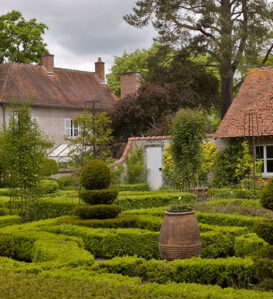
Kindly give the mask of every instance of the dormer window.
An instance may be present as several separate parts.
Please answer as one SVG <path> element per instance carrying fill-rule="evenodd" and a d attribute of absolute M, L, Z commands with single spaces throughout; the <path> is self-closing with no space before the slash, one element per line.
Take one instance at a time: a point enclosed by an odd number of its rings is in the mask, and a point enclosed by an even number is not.
<path fill-rule="evenodd" d="M 68 137 L 77 137 L 79 132 L 79 126 L 77 121 L 75 120 L 71 120 L 73 119 L 66 118 L 65 121 L 65 136 Z"/>

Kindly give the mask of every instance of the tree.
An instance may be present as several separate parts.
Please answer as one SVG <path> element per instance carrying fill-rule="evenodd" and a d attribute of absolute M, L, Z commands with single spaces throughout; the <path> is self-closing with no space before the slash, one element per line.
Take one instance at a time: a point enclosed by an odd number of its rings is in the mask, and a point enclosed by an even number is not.
<path fill-rule="evenodd" d="M 189 187 L 197 181 L 200 172 L 201 162 L 201 145 L 206 135 L 206 121 L 204 116 L 202 112 L 188 109 L 180 109 L 173 120 L 170 131 L 171 135 L 171 154 L 176 167 L 178 169 L 184 185 Z"/>
<path fill-rule="evenodd" d="M 79 171 L 81 172 L 82 168 L 88 160 L 95 159 L 99 159 L 104 161 L 111 155 L 109 145 L 112 139 L 112 129 L 110 128 L 111 120 L 105 112 L 99 113 L 94 114 L 88 111 L 84 111 L 83 113 L 77 116 L 76 120 L 80 128 L 78 137 L 70 140 L 72 145 L 72 149 L 70 153 L 76 165 L 75 166 L 80 168 Z"/>
<path fill-rule="evenodd" d="M 0 162 L 5 171 L 9 173 L 11 177 L 11 187 L 19 186 L 20 190 L 21 208 L 21 214 L 23 214 L 24 208 L 24 202 L 29 192 L 34 192 L 41 177 L 44 169 L 44 161 L 46 154 L 46 150 L 54 145 L 43 136 L 36 122 L 31 119 L 31 110 L 30 106 L 26 104 L 26 105 L 16 105 L 11 112 L 9 124 L 8 128 L 4 128 L 4 129 L 0 136 Z"/>
<path fill-rule="evenodd" d="M 120 97 L 120 75 L 125 72 L 129 72 L 136 71 L 140 72 L 144 78 L 148 70 L 147 65 L 147 58 L 149 54 L 149 50 L 142 49 L 142 50 L 137 49 L 137 50 L 129 54 L 125 52 L 123 54 L 121 57 L 115 56 L 113 65 L 110 73 L 106 75 L 107 81 L 108 84 L 112 91 L 119 97 Z"/>
<path fill-rule="evenodd" d="M 269 30 L 273 20 L 273 9 L 271 1 L 261 0 L 256 1 L 238 0 L 211 0 L 207 1 L 199 0 L 140 0 L 136 2 L 136 7 L 133 9 L 134 13 L 124 16 L 125 20 L 130 24 L 139 28 L 146 26 L 150 21 L 159 34 L 158 40 L 162 43 L 175 44 L 178 46 L 189 47 L 193 52 L 202 53 L 208 53 L 212 61 L 216 62 L 221 76 L 221 115 L 223 118 L 232 101 L 233 95 L 233 77 L 241 62 L 243 55 L 249 58 L 256 59 L 265 51 L 264 48 L 272 45 L 273 33 Z"/>
<path fill-rule="evenodd" d="M 37 23 L 36 19 L 32 19 L 28 21 L 25 20 L 20 12 L 13 10 L 13 11 L 4 15 L 0 16 L 0 63 L 5 63 L 3 62 L 10 61 L 24 63 L 30 63 L 34 62 L 40 64 L 42 55 L 48 52 L 46 48 L 47 44 L 43 42 L 42 36 L 47 28 L 46 24 L 41 23 Z"/>

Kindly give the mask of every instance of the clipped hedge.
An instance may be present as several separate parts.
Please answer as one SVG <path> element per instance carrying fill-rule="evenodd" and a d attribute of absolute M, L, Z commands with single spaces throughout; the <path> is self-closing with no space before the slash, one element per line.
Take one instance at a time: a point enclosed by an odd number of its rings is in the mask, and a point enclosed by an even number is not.
<path fill-rule="evenodd" d="M 121 194 L 115 202 L 118 204 L 122 205 L 126 210 L 133 209 L 147 208 L 156 207 L 160 207 L 168 205 L 174 200 L 179 199 L 177 198 L 181 197 L 185 199 L 196 199 L 196 195 L 189 193 L 179 192 L 181 193 L 175 193 L 164 192 L 160 193 L 139 195 L 131 195 Z"/>
<path fill-rule="evenodd" d="M 154 283 L 141 284 L 139 279 L 115 274 L 104 273 L 100 274 L 91 271 L 74 269 L 61 269 L 58 271 L 50 271 L 43 273 L 38 277 L 33 275 L 27 275 L 23 273 L 12 273 L 0 272 L 0 291 L 3 298 L 37 298 L 37 293 L 42 298 L 51 298 L 55 299 L 62 298 L 104 298 L 108 299 L 113 298 L 141 298 L 145 299 L 156 298 L 184 298 L 188 299 L 197 298 L 219 298 L 232 299 L 236 298 L 245 299 L 267 299 L 272 298 L 272 293 L 247 290 L 238 290 L 231 288 L 227 288 L 223 289 L 218 286 L 211 286 L 189 283 L 176 283 L 161 285 Z"/>
<path fill-rule="evenodd" d="M 71 187 L 75 185 L 75 177 L 72 175 L 65 175 L 55 180 L 59 183 L 60 189 L 63 189 L 67 187 Z"/>
<path fill-rule="evenodd" d="M 0 209 L 0 217 L 3 216 L 7 215 L 6 214 L 6 213 L 5 209 L 1 208 Z"/>
<path fill-rule="evenodd" d="M 117 198 L 119 191 L 116 189 L 103 189 L 101 190 L 83 190 L 79 191 L 79 198 L 83 200 L 86 203 L 92 205 L 108 204 L 112 204 L 115 199 Z"/>
<path fill-rule="evenodd" d="M 262 190 L 261 194 L 261 198 L 260 200 L 263 207 L 268 209 L 273 210 L 273 178 L 271 178 L 266 185 Z"/>
<path fill-rule="evenodd" d="M 243 259 L 234 257 L 225 259 L 208 259 L 196 258 L 181 260 L 176 260 L 171 262 L 151 260 L 148 261 L 142 258 L 134 257 L 116 257 L 114 259 L 97 263 L 92 266 L 92 270 L 99 271 L 106 271 L 112 273 L 117 273 L 130 276 L 137 276 L 142 278 L 146 282 L 166 283 L 168 282 L 185 283 L 215 284 L 223 287 L 246 288 L 252 288 L 257 281 L 257 275 L 253 263 L 251 259 Z"/>
<path fill-rule="evenodd" d="M 211 213 L 195 212 L 198 222 L 203 223 L 214 225 L 223 226 L 232 226 L 247 227 L 252 230 L 254 226 L 254 224 L 259 223 L 262 221 L 267 221 L 267 219 L 262 217 L 251 217 L 240 215 L 235 215 L 219 213 Z M 140 209 L 130 210 L 122 212 L 125 214 L 145 215 L 158 216 L 164 216 L 164 212 L 168 207 L 157 207 L 159 208 Z"/>
<path fill-rule="evenodd" d="M 7 216 L 1 216 L 0 219 L 0 228 L 3 227 L 15 224 L 17 224 L 21 223 L 22 220 L 20 216 L 16 215 L 9 215 Z"/>
<path fill-rule="evenodd" d="M 239 257 L 244 257 L 249 256 L 254 252 L 262 247 L 266 244 L 263 239 L 259 238 L 255 233 L 248 233 L 250 234 L 246 234 L 236 237 L 235 240 L 234 248 L 235 252 L 235 255 Z"/>
<path fill-rule="evenodd" d="M 89 205 L 79 205 L 75 207 L 75 215 L 78 216 L 83 219 L 105 219 L 114 218 L 122 211 L 122 207 L 118 205 L 93 205 L 95 206 Z"/>
<path fill-rule="evenodd" d="M 270 244 L 273 245 L 273 220 L 266 220 L 264 221 L 263 221 L 255 223 L 254 230 L 255 233 L 260 237 Z"/>
<path fill-rule="evenodd" d="M 122 191 L 149 191 L 149 185 L 146 183 L 143 183 L 139 184 L 122 184 L 119 186 L 119 190 Z"/>
<path fill-rule="evenodd" d="M 134 215 L 119 215 L 115 218 L 111 219 L 87 219 L 85 220 L 78 217 L 74 216 L 63 217 L 56 220 L 56 224 L 60 225 L 65 224 L 70 224 L 94 228 L 138 228 L 139 224 L 138 221 L 139 223 L 138 217 Z"/>
<path fill-rule="evenodd" d="M 59 189 L 59 185 L 57 181 L 53 179 L 42 179 L 38 184 L 37 189 L 40 193 L 45 194 L 49 194 L 53 193 Z"/>

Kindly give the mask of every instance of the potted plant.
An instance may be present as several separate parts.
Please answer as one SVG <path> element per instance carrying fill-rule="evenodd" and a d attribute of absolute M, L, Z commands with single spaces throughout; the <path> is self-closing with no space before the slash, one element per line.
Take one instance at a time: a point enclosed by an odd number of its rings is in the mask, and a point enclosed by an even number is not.
<path fill-rule="evenodd" d="M 191 200 L 186 200 L 179 197 L 177 201 L 172 202 L 169 208 L 166 210 L 160 232 L 159 246 L 160 254 L 161 258 L 169 260 L 190 258 L 199 256 L 201 252 L 201 244 L 200 231 L 194 210 L 194 202 Z"/>

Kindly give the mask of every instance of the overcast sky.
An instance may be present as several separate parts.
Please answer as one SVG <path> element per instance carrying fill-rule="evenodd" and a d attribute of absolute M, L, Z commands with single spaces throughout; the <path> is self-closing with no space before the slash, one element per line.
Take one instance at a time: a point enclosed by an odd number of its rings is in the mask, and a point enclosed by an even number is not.
<path fill-rule="evenodd" d="M 55 66 L 74 69 L 94 71 L 94 63 L 100 55 L 106 64 L 106 72 L 109 72 L 115 56 L 121 56 L 124 50 L 128 53 L 132 52 L 138 48 L 149 48 L 153 42 L 154 31 L 150 28 L 136 29 L 125 22 L 122 17 L 126 14 L 131 12 L 136 0 L 30 0 L 0 0 L 1 8 L 1 15 L 16 9 L 21 12 L 26 20 L 35 17 L 37 21 L 45 23 L 49 28 L 44 35 L 44 39 L 48 46 L 49 52 L 55 55 Z"/>

